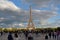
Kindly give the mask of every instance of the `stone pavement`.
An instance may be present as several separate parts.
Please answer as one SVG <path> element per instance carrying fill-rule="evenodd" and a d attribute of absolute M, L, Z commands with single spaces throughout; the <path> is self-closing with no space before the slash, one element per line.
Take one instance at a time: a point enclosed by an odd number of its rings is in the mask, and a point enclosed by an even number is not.
<path fill-rule="evenodd" d="M 45 40 L 45 34 L 40 34 L 40 32 L 37 36 L 35 33 L 33 34 L 30 33 L 28 36 L 32 36 L 33 38 L 33 40 Z M 19 34 L 18 35 L 18 40 L 27 40 L 27 39 L 23 33 Z M 0 40 L 7 40 L 8 33 L 3 34 L 1 37 L 0 35 Z M 47 40 L 56 40 L 58 39 L 55 39 L 51 38 L 51 39 L 50 38 Z M 13 33 L 12 35 L 14 39 L 15 40 L 14 35 Z"/>

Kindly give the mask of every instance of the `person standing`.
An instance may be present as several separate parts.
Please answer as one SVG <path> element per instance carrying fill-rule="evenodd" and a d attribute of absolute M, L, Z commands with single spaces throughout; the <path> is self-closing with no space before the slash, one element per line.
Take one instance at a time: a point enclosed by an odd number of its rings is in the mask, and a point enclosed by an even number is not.
<path fill-rule="evenodd" d="M 33 40 L 33 38 L 34 37 L 30 36 L 29 35 L 28 40 Z"/>
<path fill-rule="evenodd" d="M 54 40 L 54 32 L 52 32 L 52 36 Z"/>
<path fill-rule="evenodd" d="M 8 39 L 9 40 L 13 40 L 12 34 L 10 33 L 9 32 Z"/>
<path fill-rule="evenodd" d="M 15 39 L 15 40 L 19 40 L 18 35 L 16 32 L 14 35 Z"/>
<path fill-rule="evenodd" d="M 49 36 L 51 39 L 51 32 L 49 32 Z"/>
<path fill-rule="evenodd" d="M 58 35 L 58 39 L 56 40 L 60 40 L 60 35 Z"/>
<path fill-rule="evenodd" d="M 54 38 L 56 39 L 57 34 L 58 33 L 54 32 Z"/>
<path fill-rule="evenodd" d="M 0 32 L 1 37 L 3 34 L 3 32 Z"/>
<path fill-rule="evenodd" d="M 45 40 L 48 40 L 48 35 L 46 33 L 45 38 Z"/>
<path fill-rule="evenodd" d="M 58 40 L 60 35 L 60 31 L 57 31 L 57 40 Z"/>

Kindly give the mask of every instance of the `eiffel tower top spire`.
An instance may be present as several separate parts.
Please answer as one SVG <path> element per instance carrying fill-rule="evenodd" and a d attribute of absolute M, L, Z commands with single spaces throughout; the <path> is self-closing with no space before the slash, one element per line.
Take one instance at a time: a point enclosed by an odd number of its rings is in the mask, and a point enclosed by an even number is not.
<path fill-rule="evenodd" d="M 27 29 L 31 30 L 29 29 L 35 29 L 32 19 L 32 14 L 31 5 L 30 8 L 30 17 L 28 22 Z"/>
<path fill-rule="evenodd" d="M 28 20 L 32 21 L 32 7 L 30 5 L 30 19 Z"/>
<path fill-rule="evenodd" d="M 31 10 L 32 12 L 31 8 L 32 8 L 30 5 L 30 17 L 32 20 L 32 13 Z"/>

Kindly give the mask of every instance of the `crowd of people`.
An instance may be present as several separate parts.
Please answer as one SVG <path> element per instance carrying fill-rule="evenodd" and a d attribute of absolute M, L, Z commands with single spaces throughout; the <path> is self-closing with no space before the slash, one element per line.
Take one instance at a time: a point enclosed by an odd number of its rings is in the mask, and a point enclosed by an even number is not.
<path fill-rule="evenodd" d="M 40 33 L 43 35 L 44 34 L 45 34 L 44 38 L 45 36 L 45 40 L 48 40 L 50 38 L 51 40 L 51 38 L 55 39 L 60 40 L 60 31 L 47 32 L 46 33 L 42 32 L 44 33 L 41 32 L 35 31 L 36 32 L 32 31 L 20 31 L 22 32 L 17 32 L 13 33 L 15 38 L 16 39 L 13 38 L 12 33 L 13 32 L 9 32 L 7 39 L 10 40 L 18 40 L 18 36 L 20 33 L 24 33 L 25 36 L 27 40 L 33 40 L 35 39 L 31 36 L 28 36 L 30 32 L 31 34 L 35 33 L 37 35 Z M 0 32 L 0 36 L 4 35 L 3 34 L 3 32 Z"/>
<path fill-rule="evenodd" d="M 50 39 L 52 38 L 55 39 L 60 40 L 60 31 L 52 31 L 54 32 L 49 32 L 45 35 L 45 39 L 49 40 L 47 39 L 51 38 Z"/>

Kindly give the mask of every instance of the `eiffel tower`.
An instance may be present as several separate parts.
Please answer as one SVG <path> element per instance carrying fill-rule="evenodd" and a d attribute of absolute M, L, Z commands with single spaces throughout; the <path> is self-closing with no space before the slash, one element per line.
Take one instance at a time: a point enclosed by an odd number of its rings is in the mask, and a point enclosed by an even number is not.
<path fill-rule="evenodd" d="M 32 19 L 32 15 L 31 6 L 30 7 L 30 17 L 28 22 L 27 29 L 32 30 L 30 29 L 35 29 Z"/>

